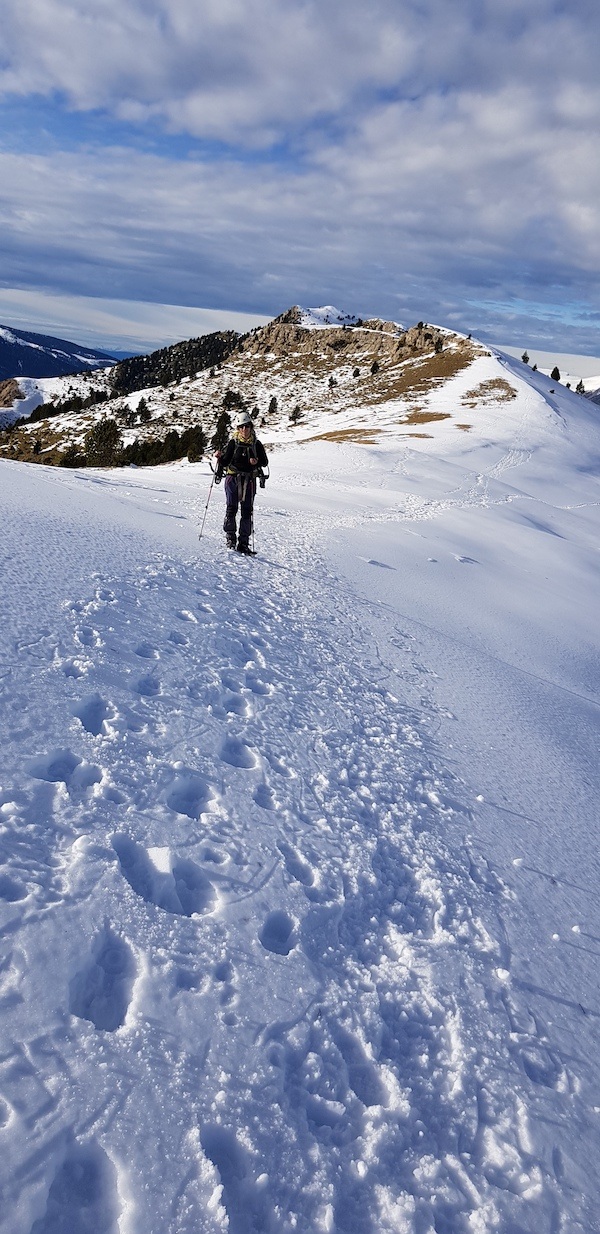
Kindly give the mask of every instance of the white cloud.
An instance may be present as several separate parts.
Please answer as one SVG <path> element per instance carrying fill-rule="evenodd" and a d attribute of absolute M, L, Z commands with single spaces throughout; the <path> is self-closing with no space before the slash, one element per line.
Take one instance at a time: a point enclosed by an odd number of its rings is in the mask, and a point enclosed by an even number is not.
<path fill-rule="evenodd" d="M 136 149 L 88 147 L 73 152 L 0 154 L 0 254 L 5 282 L 84 295 L 205 304 L 276 313 L 293 301 L 339 300 L 340 306 L 389 313 L 400 304 L 426 315 L 464 314 L 475 291 L 506 302 L 510 295 L 538 299 L 550 284 L 550 297 L 593 299 L 600 265 L 600 168 L 596 155 L 600 108 L 595 38 L 600 17 L 594 0 L 571 0 L 569 8 L 550 0 L 421 0 L 328 0 L 102 0 L 3 0 L 5 57 L 0 68 L 0 90 L 62 95 L 73 109 L 95 109 L 136 122 L 147 133 L 181 132 L 227 142 L 230 157 L 168 158 Z"/>
<path fill-rule="evenodd" d="M 338 0 L 287 0 L 284 5 L 268 0 L 21 0 L 3 0 L 3 66 L 0 70 L 0 90 L 20 94 L 61 92 L 74 109 L 103 108 L 124 118 L 153 122 L 200 137 L 218 138 L 234 146 L 282 140 L 319 117 L 335 118 L 337 124 L 352 126 L 355 111 L 367 107 L 379 90 L 396 90 L 402 98 L 450 94 L 462 90 L 496 94 L 500 85 L 525 82 L 549 99 L 559 94 L 564 113 L 578 119 L 596 114 L 587 97 L 596 87 L 597 68 L 593 30 L 599 19 L 585 0 L 572 0 L 568 11 L 551 0 L 486 0 L 423 0 L 418 6 L 407 0 Z"/>
<path fill-rule="evenodd" d="M 105 108 L 126 119 L 161 121 L 174 130 L 222 140 L 237 145 L 248 141 L 259 146 L 291 127 L 324 113 L 337 114 L 356 90 L 366 84 L 391 85 L 408 65 L 411 41 L 395 18 L 390 0 L 374 0 L 369 11 L 355 0 L 323 6 L 314 0 L 289 0 L 282 6 L 267 0 L 245 0 L 241 3 L 182 0 L 97 0 L 92 6 L 85 0 L 5 0 L 5 66 L 0 73 L 0 90 L 20 94 L 62 92 L 74 109 Z"/>

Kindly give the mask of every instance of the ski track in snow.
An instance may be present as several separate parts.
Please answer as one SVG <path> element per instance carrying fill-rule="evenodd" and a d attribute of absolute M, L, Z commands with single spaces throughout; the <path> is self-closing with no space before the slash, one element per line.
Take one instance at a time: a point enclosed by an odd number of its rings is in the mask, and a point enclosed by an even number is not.
<path fill-rule="evenodd" d="M 514 986 L 504 921 L 513 893 L 469 839 L 470 799 L 435 747 L 436 717 L 425 670 L 400 628 L 396 646 L 404 648 L 405 697 L 376 644 L 365 661 L 367 612 L 318 559 L 310 538 L 292 520 L 293 569 L 275 539 L 256 564 L 217 550 L 215 565 L 160 556 L 125 578 L 95 577 L 88 595 L 65 596 L 63 625 L 19 644 L 1 676 L 12 750 L 17 744 L 23 761 L 10 769 L 0 801 L 0 892 L 5 949 L 0 981 L 5 1036 L 0 1061 L 0 1125 L 11 1130 L 3 1160 L 3 1223 L 9 1234 L 269 1232 L 474 1232 L 561 1231 L 569 1165 L 557 1140 L 550 1152 L 531 1135 L 530 1112 L 578 1107 L 577 1062 L 562 1059 Z M 32 989 L 29 951 L 42 952 L 50 981 Z M 28 1040 L 10 1034 L 24 1001 L 31 1002 Z M 49 684 L 62 696 L 62 727 L 45 706 Z M 569 1234 L 592 1229 L 584 1213 L 575 1225 L 571 1196 Z"/>

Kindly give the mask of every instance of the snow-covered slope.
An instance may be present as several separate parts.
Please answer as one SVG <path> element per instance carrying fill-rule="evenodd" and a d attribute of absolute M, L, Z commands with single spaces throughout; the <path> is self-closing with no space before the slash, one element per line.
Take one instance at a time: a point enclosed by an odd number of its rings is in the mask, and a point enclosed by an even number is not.
<path fill-rule="evenodd" d="M 0 901 L 4 954 L 1 970 L 0 1129 L 3 1225 L 8 1234 L 242 1234 L 312 1234 L 591 1233 L 599 1221 L 598 794 L 598 532 L 600 444 L 595 408 L 535 375 L 524 385 L 518 361 L 479 357 L 478 386 L 501 377 L 517 394 L 489 408 L 459 373 L 444 396 L 470 430 L 440 420 L 435 438 L 407 439 L 386 420 L 372 445 L 320 440 L 272 452 L 272 479 L 256 499 L 256 561 L 228 554 L 222 545 L 222 496 L 204 463 L 141 471 L 71 472 L 0 461 L 2 535 Z"/>
<path fill-rule="evenodd" d="M 61 339 L 0 326 L 0 380 L 19 377 L 50 377 L 73 373 L 86 369 L 108 367 L 114 364 L 114 359 L 103 352 Z"/>

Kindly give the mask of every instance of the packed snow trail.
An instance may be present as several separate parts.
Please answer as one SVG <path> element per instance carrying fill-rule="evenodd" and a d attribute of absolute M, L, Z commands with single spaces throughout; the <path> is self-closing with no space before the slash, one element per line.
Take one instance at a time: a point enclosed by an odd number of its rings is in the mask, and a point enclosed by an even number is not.
<path fill-rule="evenodd" d="M 393 673 L 368 624 L 369 612 L 320 556 L 314 530 L 323 524 L 273 507 L 263 522 L 263 560 L 247 561 L 211 542 L 210 556 L 197 560 L 178 538 L 133 567 L 128 537 L 114 539 L 115 567 L 89 570 L 89 584 L 63 596 L 62 615 L 34 629 L 36 605 L 3 655 L 2 692 L 8 723 L 4 750 L 0 884 L 3 935 L 1 1084 L 3 1227 L 12 1234 L 116 1234 L 383 1232 L 588 1231 L 595 1228 L 584 1178 L 564 1145 L 585 1120 L 576 1059 L 564 1060 L 513 984 L 506 926 L 515 894 L 469 838 L 476 803 L 438 746 L 439 707 L 411 637 L 397 630 Z M 74 512 L 69 551 L 76 557 L 89 532 Z M 106 512 L 118 523 L 124 498 L 103 493 Z M 76 482 L 52 476 L 57 501 Z M 56 586 L 39 562 L 39 589 Z"/>

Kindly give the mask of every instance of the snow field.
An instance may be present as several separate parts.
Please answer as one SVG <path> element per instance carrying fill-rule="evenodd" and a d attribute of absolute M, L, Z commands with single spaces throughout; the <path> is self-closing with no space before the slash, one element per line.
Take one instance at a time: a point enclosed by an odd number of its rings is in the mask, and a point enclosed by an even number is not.
<path fill-rule="evenodd" d="M 317 1231 L 439 1234 L 592 1229 L 594 1218 L 586 1177 L 564 1145 L 590 1122 L 583 1059 L 568 1055 L 515 976 L 511 923 L 520 910 L 513 883 L 496 869 L 476 839 L 478 803 L 439 738 L 447 709 L 411 628 L 398 615 L 382 629 L 377 602 L 356 589 L 321 549 L 330 527 L 389 527 L 394 515 L 379 489 L 375 454 L 361 493 L 330 470 L 328 453 L 321 464 L 328 490 L 317 490 L 312 467 L 278 461 L 284 479 L 260 509 L 261 559 L 246 560 L 221 548 L 221 506 L 211 509 L 204 543 L 194 540 L 206 501 L 198 470 L 181 467 L 146 474 L 67 476 L 35 470 L 37 507 L 23 467 L 28 517 L 44 548 L 33 569 L 17 556 L 22 521 L 6 524 L 12 589 L 29 607 L 10 607 L 3 632 L 1 688 L 6 720 L 0 814 L 3 1045 L 0 1060 L 3 1226 L 11 1234 L 166 1234 Z M 478 510 L 488 490 L 474 478 L 447 500 L 448 476 L 440 467 L 412 497 L 410 469 L 395 479 L 407 518 L 434 524 L 443 509 Z M 391 578 L 387 540 L 366 567 Z M 463 573 L 471 558 L 457 534 L 453 562 Z"/>

